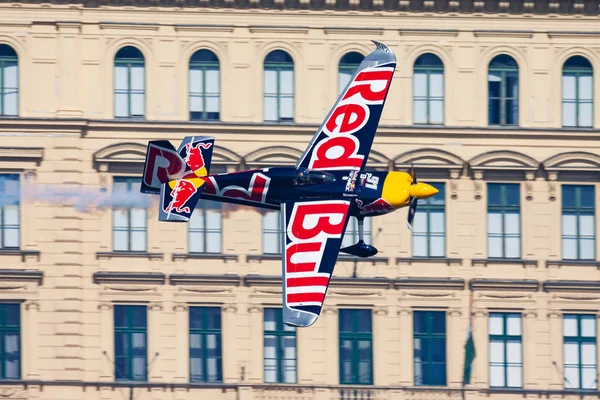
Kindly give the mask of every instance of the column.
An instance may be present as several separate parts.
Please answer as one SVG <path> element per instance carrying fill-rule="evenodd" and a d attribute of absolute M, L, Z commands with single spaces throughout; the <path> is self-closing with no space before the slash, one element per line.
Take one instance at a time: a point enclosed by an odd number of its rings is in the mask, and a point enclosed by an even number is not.
<path fill-rule="evenodd" d="M 488 314 L 487 310 L 481 309 L 473 310 L 473 337 L 476 350 L 476 356 L 473 362 L 472 371 L 472 377 L 471 382 L 480 387 L 488 387 L 489 373 L 488 365 L 489 365 L 488 345 L 489 341 L 488 318 Z"/>
<path fill-rule="evenodd" d="M 389 348 L 387 339 L 389 331 L 387 328 L 387 320 L 388 312 L 387 307 L 381 307 L 373 310 L 372 338 L 373 352 L 373 381 L 375 385 L 387 385 L 391 383 L 390 376 L 390 372 L 388 368 L 388 354 Z"/>
<path fill-rule="evenodd" d="M 161 332 L 163 328 L 162 323 L 162 312 L 163 308 L 161 304 L 155 303 L 151 303 L 148 307 L 147 338 L 148 342 L 147 352 L 148 372 L 147 370 L 148 381 L 154 381 L 161 380 L 162 374 L 160 366 L 161 362 L 161 352 L 163 356 L 165 353 L 162 348 Z"/>
<path fill-rule="evenodd" d="M 264 367 L 263 352 L 264 345 L 263 340 L 264 335 L 263 326 L 263 307 L 256 305 L 250 305 L 248 309 L 250 321 L 250 341 L 251 345 L 250 354 L 250 364 L 248 369 L 246 372 L 246 376 L 249 381 L 255 383 L 259 383 L 263 382 L 263 369 Z"/>
<path fill-rule="evenodd" d="M 523 371 L 523 389 L 541 389 L 538 379 L 537 372 L 537 364 L 536 353 L 540 347 L 541 344 L 537 335 L 537 314 L 535 310 L 527 310 L 522 313 L 522 321 L 523 325 L 522 329 Z M 528 346 L 524 344 L 528 342 Z"/>
<path fill-rule="evenodd" d="M 113 330 L 114 332 L 113 305 L 110 303 L 101 303 L 98 307 L 100 311 L 100 338 L 101 346 L 100 351 L 106 354 L 101 354 L 101 371 L 99 381 L 109 381 L 113 380 L 114 374 L 114 367 L 113 363 L 114 357 Z"/>
<path fill-rule="evenodd" d="M 339 384 L 339 326 L 337 309 L 333 308 L 325 308 L 322 312 L 321 318 L 324 318 L 325 325 L 326 347 L 326 355 L 327 365 L 326 363 L 327 372 L 325 377 L 326 381 L 325 383 L 329 385 L 335 385 Z"/>
<path fill-rule="evenodd" d="M 21 341 L 27 345 L 22 346 L 21 351 L 27 356 L 23 367 L 25 377 L 32 380 L 39 379 L 38 364 L 37 356 L 38 352 L 37 344 L 38 328 L 38 318 L 39 304 L 35 302 L 29 302 L 25 304 L 27 326 L 26 325 L 22 331 L 21 335 L 26 337 L 26 341 Z M 24 330 L 25 335 L 22 334 Z"/>
<path fill-rule="evenodd" d="M 549 310 L 548 315 L 548 324 L 550 328 L 548 341 L 550 345 L 549 353 L 550 355 L 549 365 L 551 369 L 547 370 L 549 379 L 549 390 L 562 390 L 564 386 L 563 363 L 563 339 L 562 320 L 560 311 Z"/>
<path fill-rule="evenodd" d="M 180 383 L 188 382 L 189 372 L 189 362 L 183 360 L 189 360 L 189 322 L 188 313 L 189 307 L 185 304 L 176 304 L 172 307 L 175 313 L 176 324 L 175 322 L 176 332 L 176 356 L 175 365 L 176 369 L 175 374 L 175 382 Z"/>
<path fill-rule="evenodd" d="M 412 309 L 408 307 L 401 307 L 397 313 L 399 317 L 396 323 L 400 325 L 399 334 L 400 332 L 400 358 L 400 375 L 399 384 L 403 386 L 414 386 L 414 350 L 413 327 L 413 316 Z"/>
<path fill-rule="evenodd" d="M 447 312 L 446 335 L 446 347 L 447 351 L 446 358 L 447 384 L 450 387 L 459 387 L 462 385 L 464 361 L 464 344 L 467 336 L 461 320 L 462 313 L 460 309 L 451 309 Z"/>
<path fill-rule="evenodd" d="M 222 307 L 222 347 L 223 351 L 222 360 L 223 383 L 237 383 L 239 379 L 239 375 L 236 370 L 236 367 L 239 359 L 236 354 L 235 347 L 234 349 L 235 343 L 236 325 L 235 320 L 237 316 L 237 308 L 235 305 L 229 304 Z"/>

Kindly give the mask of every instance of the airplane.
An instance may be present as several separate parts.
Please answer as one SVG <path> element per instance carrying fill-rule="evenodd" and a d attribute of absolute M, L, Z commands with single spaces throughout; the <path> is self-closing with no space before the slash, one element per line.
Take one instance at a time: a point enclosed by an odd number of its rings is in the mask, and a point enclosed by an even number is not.
<path fill-rule="evenodd" d="M 364 219 L 387 214 L 403 207 L 409 207 L 407 226 L 411 229 L 418 202 L 439 192 L 431 185 L 417 181 L 413 168 L 412 173 L 397 171 L 366 171 L 365 167 L 396 66 L 396 58 L 392 50 L 385 44 L 373 40 L 376 47 L 361 63 L 294 167 L 272 167 L 209 175 L 214 145 L 214 136 L 185 137 L 177 150 L 166 140 L 149 141 L 148 145 L 140 192 L 160 196 L 158 221 L 187 222 L 200 198 L 209 200 L 280 211 L 282 260 L 282 304 L 283 322 L 290 326 L 309 327 L 316 322 L 320 314 L 339 252 L 361 257 L 374 256 L 379 250 L 364 242 Z M 350 217 L 357 217 L 359 238 L 356 244 L 341 249 L 342 240 Z"/>

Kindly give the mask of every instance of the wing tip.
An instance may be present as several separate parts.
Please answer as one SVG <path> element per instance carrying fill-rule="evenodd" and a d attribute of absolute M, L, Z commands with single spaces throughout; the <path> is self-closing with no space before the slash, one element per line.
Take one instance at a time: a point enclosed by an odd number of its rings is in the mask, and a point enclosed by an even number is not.
<path fill-rule="evenodd" d="M 376 46 L 376 50 L 372 53 L 377 57 L 378 61 L 385 62 L 396 62 L 396 58 L 395 54 L 390 47 L 383 43 L 376 40 L 371 40 Z"/>
<path fill-rule="evenodd" d="M 284 305 L 283 312 L 283 322 L 288 325 L 296 327 L 309 327 L 313 325 L 317 320 L 320 316 L 310 313 L 291 309 Z"/>

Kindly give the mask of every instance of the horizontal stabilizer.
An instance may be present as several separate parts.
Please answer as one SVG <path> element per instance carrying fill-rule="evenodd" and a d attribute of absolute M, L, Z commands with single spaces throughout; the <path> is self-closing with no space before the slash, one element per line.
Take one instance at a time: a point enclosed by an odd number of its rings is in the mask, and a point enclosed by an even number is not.
<path fill-rule="evenodd" d="M 204 178 L 194 177 L 169 181 L 161 186 L 161 201 L 159 211 L 159 221 L 180 222 L 188 222 L 198 202 L 205 187 L 205 182 Z"/>

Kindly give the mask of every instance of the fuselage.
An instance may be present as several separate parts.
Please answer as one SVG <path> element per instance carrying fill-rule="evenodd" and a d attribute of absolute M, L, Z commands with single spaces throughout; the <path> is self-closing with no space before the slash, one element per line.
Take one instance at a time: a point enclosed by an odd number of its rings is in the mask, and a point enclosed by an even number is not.
<path fill-rule="evenodd" d="M 282 201 L 317 200 L 345 197 L 351 201 L 350 215 L 368 217 L 386 214 L 410 204 L 410 190 L 412 179 L 408 173 L 395 171 L 322 171 L 299 169 L 292 167 L 274 167 L 237 172 L 209 175 L 202 196 L 206 199 L 267 209 L 279 210 Z"/>

